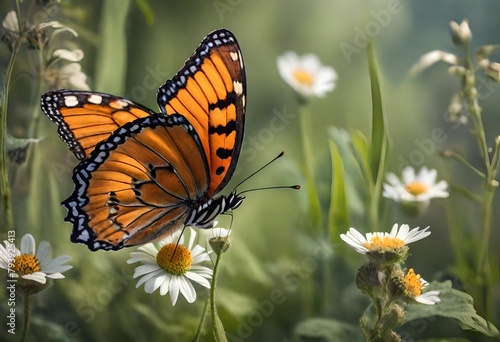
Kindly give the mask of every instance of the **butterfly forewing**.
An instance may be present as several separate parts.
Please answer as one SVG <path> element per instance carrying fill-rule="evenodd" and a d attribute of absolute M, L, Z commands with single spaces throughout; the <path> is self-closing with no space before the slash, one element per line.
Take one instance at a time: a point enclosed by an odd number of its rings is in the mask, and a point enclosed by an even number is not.
<path fill-rule="evenodd" d="M 74 192 L 63 204 L 69 209 L 67 220 L 74 223 L 73 241 L 86 243 L 91 249 L 117 249 L 127 246 L 142 244 L 169 234 L 183 225 L 185 218 L 191 207 L 207 189 L 208 181 L 208 171 L 207 164 L 199 139 L 191 125 L 181 115 L 153 115 L 127 124 L 113 133 L 109 138 L 97 145 L 95 151 L 75 169 L 73 178 L 76 185 Z"/>
<path fill-rule="evenodd" d="M 122 98 L 108 94 L 84 91 L 64 90 L 56 90 L 44 94 L 41 98 L 41 108 L 48 117 L 58 125 L 58 134 L 78 159 L 82 160 L 89 156 L 97 143 L 109 137 L 111 133 L 128 122 L 153 114 L 150 109 Z"/>
<path fill-rule="evenodd" d="M 229 181 L 236 166 L 243 138 L 244 126 L 246 83 L 242 55 L 236 39 L 229 31 L 222 29 L 213 32 L 207 36 L 181 70 L 170 80 L 165 83 L 158 91 L 158 101 L 160 108 L 168 114 L 179 113 L 188 119 L 200 137 L 208 162 L 210 173 L 210 182 L 208 194 L 213 195 L 220 191 Z"/>

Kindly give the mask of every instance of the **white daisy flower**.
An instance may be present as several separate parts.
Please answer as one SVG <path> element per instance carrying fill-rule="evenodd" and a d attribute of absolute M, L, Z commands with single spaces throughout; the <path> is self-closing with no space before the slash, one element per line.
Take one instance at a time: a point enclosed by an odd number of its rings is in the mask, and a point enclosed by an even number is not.
<path fill-rule="evenodd" d="M 400 180 L 394 173 L 388 173 L 387 178 L 388 184 L 384 184 L 383 196 L 387 198 L 392 199 L 397 202 L 428 202 L 433 198 L 445 198 L 449 196 L 447 189 L 448 185 L 446 181 L 442 180 L 436 183 L 437 172 L 433 169 L 429 170 L 424 166 L 417 175 L 412 167 L 408 166 L 403 169 L 402 180 Z"/>
<path fill-rule="evenodd" d="M 327 92 L 334 90 L 337 77 L 337 73 L 332 67 L 322 65 L 317 56 L 313 54 L 307 54 L 300 57 L 295 52 L 287 52 L 277 58 L 277 63 L 279 72 L 284 81 L 300 94 L 304 96 L 316 96 L 321 97 L 325 96 Z"/>
<path fill-rule="evenodd" d="M 4 241 L 5 247 L 0 244 L 0 267 L 16 274 L 21 278 L 35 281 L 42 284 L 46 284 L 46 278 L 59 279 L 65 277 L 61 274 L 73 267 L 65 264 L 72 258 L 66 255 L 59 256 L 53 259 L 49 257 L 51 245 L 47 242 L 43 240 L 36 249 L 34 237 L 30 234 L 27 234 L 22 237 L 20 250 L 7 241 Z"/>
<path fill-rule="evenodd" d="M 439 297 L 440 292 L 436 290 L 425 292 L 422 291 L 428 286 L 428 282 L 421 278 L 420 274 L 415 274 L 414 269 L 410 268 L 407 273 L 404 277 L 403 284 L 403 291 L 405 294 L 407 296 L 422 304 L 433 305 L 440 302 L 441 300 Z"/>
<path fill-rule="evenodd" d="M 380 253 L 389 252 L 396 252 L 408 244 L 422 239 L 430 235 L 429 227 L 427 227 L 422 230 L 418 227 L 411 230 L 407 224 L 403 224 L 398 229 L 398 224 L 394 224 L 390 233 L 384 232 L 376 232 L 368 233 L 364 236 L 352 226 L 346 234 L 340 234 L 341 239 L 355 249 L 358 253 L 363 254 L 370 252 L 376 252 Z"/>
<path fill-rule="evenodd" d="M 196 300 L 196 292 L 191 282 L 195 282 L 209 289 L 213 271 L 209 268 L 198 264 L 210 260 L 209 255 L 203 247 L 197 244 L 195 246 L 196 232 L 191 228 L 186 228 L 185 232 L 182 236 L 177 244 L 179 234 L 172 235 L 158 242 L 159 250 L 152 242 L 138 248 L 138 252 L 131 252 L 131 258 L 126 262 L 130 264 L 137 262 L 143 263 L 135 269 L 134 278 L 143 277 L 137 282 L 136 288 L 145 283 L 145 292 L 150 294 L 159 289 L 161 295 L 170 294 L 172 305 L 176 304 L 180 292 L 190 304 Z M 184 244 L 186 234 L 190 234 L 188 244 Z"/>

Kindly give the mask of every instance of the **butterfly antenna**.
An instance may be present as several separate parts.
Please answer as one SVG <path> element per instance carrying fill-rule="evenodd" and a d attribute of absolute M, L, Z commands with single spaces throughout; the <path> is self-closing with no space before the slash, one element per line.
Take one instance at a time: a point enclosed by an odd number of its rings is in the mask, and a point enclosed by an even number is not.
<path fill-rule="evenodd" d="M 277 156 L 267 163 L 261 167 L 245 178 L 241 181 L 235 186 L 234 190 L 236 193 L 236 189 L 242 184 L 259 172 L 284 155 L 284 150 L 277 155 Z"/>
<path fill-rule="evenodd" d="M 245 193 L 256 191 L 264 190 L 281 189 L 293 189 L 298 190 L 301 188 L 300 185 L 293 185 L 289 186 L 274 186 L 266 187 L 256 188 L 245 190 L 237 194 L 240 195 L 241 195 Z"/>
<path fill-rule="evenodd" d="M 184 226 L 181 232 L 181 233 L 178 238 L 173 252 L 171 258 L 170 262 L 172 262 L 172 261 L 174 257 L 178 246 L 181 238 L 185 230 L 186 226 Z"/>

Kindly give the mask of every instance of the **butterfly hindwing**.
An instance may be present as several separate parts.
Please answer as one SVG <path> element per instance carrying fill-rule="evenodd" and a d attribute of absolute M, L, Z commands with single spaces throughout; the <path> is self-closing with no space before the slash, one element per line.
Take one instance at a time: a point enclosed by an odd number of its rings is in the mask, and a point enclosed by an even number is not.
<path fill-rule="evenodd" d="M 186 62 L 183 68 L 170 80 L 165 83 L 158 91 L 158 103 L 161 110 L 168 114 L 180 113 L 188 119 L 200 136 L 207 159 L 210 171 L 210 182 L 208 194 L 213 195 L 220 191 L 229 181 L 236 166 L 242 144 L 244 128 L 246 85 L 245 71 L 241 52 L 236 39 L 233 34 L 223 28 L 211 33 L 204 39 L 191 57 Z"/>
<path fill-rule="evenodd" d="M 62 204 L 69 210 L 66 220 L 75 224 L 71 241 L 86 243 L 91 250 L 103 249 L 119 249 L 123 247 L 143 244 L 169 234 L 182 226 L 192 207 L 207 189 L 208 181 L 208 171 L 206 159 L 197 134 L 184 117 L 179 115 L 154 115 L 138 119 L 121 127 L 105 140 L 97 145 L 94 152 L 75 169 L 73 177 L 75 188 L 73 194 Z"/>
<path fill-rule="evenodd" d="M 58 134 L 78 159 L 82 160 L 89 156 L 97 143 L 107 138 L 114 131 L 121 126 L 138 118 L 150 115 L 154 112 L 143 106 L 123 98 L 103 93 L 69 90 L 56 90 L 44 94 L 41 98 L 41 107 L 44 113 L 54 122 L 58 125 Z"/>

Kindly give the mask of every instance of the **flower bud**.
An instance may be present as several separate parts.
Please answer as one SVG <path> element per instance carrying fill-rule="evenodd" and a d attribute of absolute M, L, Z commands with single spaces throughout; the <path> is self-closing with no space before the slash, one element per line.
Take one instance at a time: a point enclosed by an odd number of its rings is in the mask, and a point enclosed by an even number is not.
<path fill-rule="evenodd" d="M 457 45 L 467 45 L 470 43 L 472 36 L 467 20 L 464 20 L 459 24 L 453 21 L 450 22 L 450 26 L 452 33 L 452 38 L 453 42 Z"/>
<path fill-rule="evenodd" d="M 388 332 L 389 332 L 393 329 L 401 325 L 405 322 L 406 314 L 404 310 L 400 305 L 394 304 L 390 309 L 390 311 L 381 318 L 381 324 L 383 327 L 382 329 Z"/>
<path fill-rule="evenodd" d="M 452 98 L 448 108 L 449 115 L 451 122 L 455 122 L 458 116 L 462 109 L 462 102 L 460 96 L 456 93 Z"/>
<path fill-rule="evenodd" d="M 378 293 L 377 289 L 380 289 L 382 285 L 380 281 L 382 279 L 384 279 L 384 277 L 380 275 L 374 263 L 368 262 L 359 267 L 355 279 L 355 283 L 358 289 L 362 292 L 369 295 L 371 297 L 378 297 L 377 293 Z"/>
<path fill-rule="evenodd" d="M 211 228 L 208 234 L 208 242 L 213 251 L 218 255 L 227 252 L 230 247 L 231 242 L 229 238 L 230 232 L 229 230 L 222 228 Z"/>

